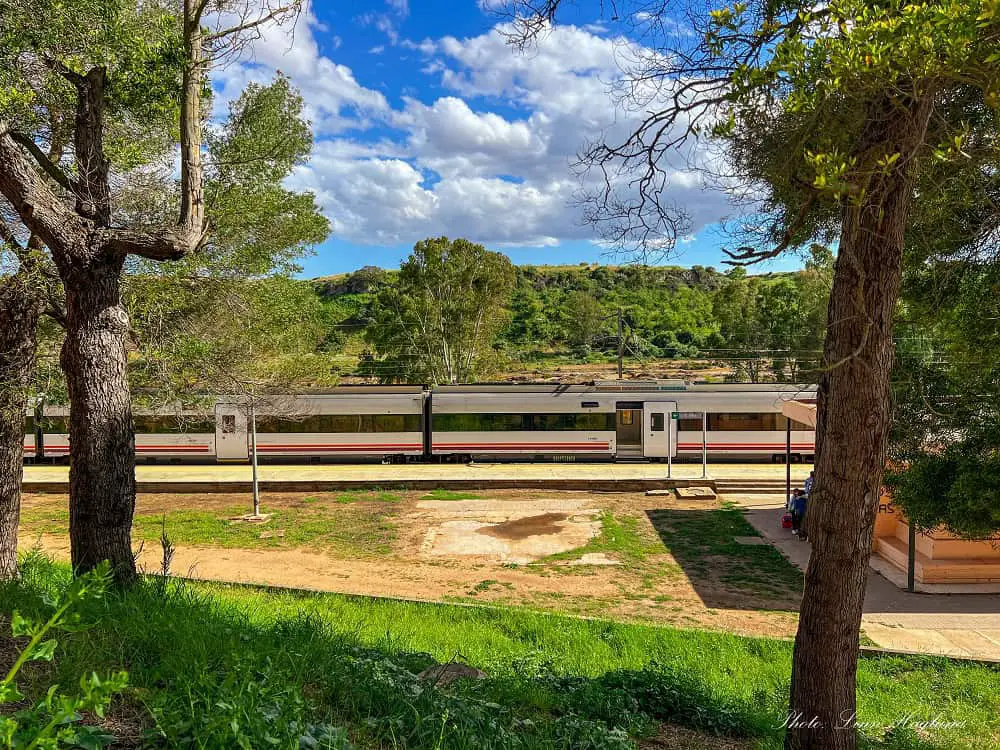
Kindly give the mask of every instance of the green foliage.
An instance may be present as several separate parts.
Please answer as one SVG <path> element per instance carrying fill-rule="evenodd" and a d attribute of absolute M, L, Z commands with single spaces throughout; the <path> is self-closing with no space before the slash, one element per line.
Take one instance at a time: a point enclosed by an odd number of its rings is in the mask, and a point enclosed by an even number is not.
<path fill-rule="evenodd" d="M 78 691 L 74 695 L 61 692 L 57 683 L 49 685 L 42 698 L 24 708 L 11 707 L 0 720 L 0 745 L 10 749 L 51 749 L 70 747 L 96 750 L 112 743 L 115 738 L 97 727 L 81 724 L 81 712 L 90 712 L 102 719 L 114 695 L 121 692 L 127 686 L 127 673 L 118 671 L 103 679 L 93 672 L 80 678 Z M 57 640 L 46 637 L 54 630 L 73 632 L 81 630 L 81 618 L 77 610 L 82 603 L 99 598 L 103 595 L 110 579 L 109 564 L 104 563 L 71 583 L 54 598 L 44 596 L 45 604 L 54 611 L 45 619 L 25 617 L 15 608 L 10 617 L 12 637 L 27 639 L 7 673 L 0 682 L 0 706 L 25 702 L 29 698 L 18 687 L 17 680 L 24 667 L 31 662 L 52 662 L 58 645 Z"/>
<path fill-rule="evenodd" d="M 827 248 L 816 245 L 805 269 L 799 273 L 774 280 L 749 276 L 741 269 L 731 270 L 713 301 L 713 314 L 719 325 L 718 344 L 735 358 L 734 371 L 739 379 L 760 383 L 768 369 L 777 381 L 808 382 L 815 378 L 818 365 L 821 360 L 826 328 L 826 311 L 833 272 L 832 254 Z"/>
<path fill-rule="evenodd" d="M 22 0 L 0 2 L 0 117 L 17 130 L 32 135 L 43 134 L 42 142 L 67 144 L 71 139 L 75 88 L 51 67 L 36 63 L 41 56 L 56 61 L 81 74 L 96 66 L 105 66 L 108 77 L 106 104 L 108 113 L 104 151 L 116 169 L 132 169 L 164 156 L 177 130 L 178 110 L 177 98 L 183 62 L 183 50 L 180 23 L 169 6 L 159 3 L 136 3 L 125 0 Z"/>
<path fill-rule="evenodd" d="M 865 0 L 840 0 L 818 7 L 808 3 L 749 3 L 715 11 L 695 65 L 716 65 L 728 90 L 722 97 L 730 117 L 709 130 L 729 148 L 737 177 L 760 188 L 763 200 L 755 207 L 764 227 L 754 234 L 753 245 L 798 247 L 818 237 L 828 240 L 840 233 L 844 206 L 861 206 L 893 181 L 915 177 L 920 183 L 906 221 L 925 230 L 907 234 L 908 243 L 928 247 L 940 239 L 942 229 L 955 229 L 970 217 L 969 208 L 983 204 L 984 176 L 996 173 L 997 81 L 1000 77 L 997 9 L 994 0 L 869 3 Z M 912 127 L 899 124 L 929 103 L 934 113 L 925 129 L 922 122 Z M 895 125 L 887 125 L 887 111 L 902 119 Z"/>
<path fill-rule="evenodd" d="M 907 275 L 897 341 L 897 361 L 894 373 L 894 417 L 891 449 L 897 470 L 890 475 L 894 499 L 919 528 L 928 530 L 940 525 L 963 537 L 992 537 L 1000 528 L 1000 431 L 1000 307 L 997 292 L 1000 287 L 1000 265 L 994 260 L 957 260 L 946 258 L 919 265 Z"/>
<path fill-rule="evenodd" d="M 585 292 L 575 291 L 568 294 L 562 307 L 564 322 L 564 338 L 571 346 L 590 346 L 606 327 L 606 315 L 603 308 L 596 298 Z"/>
<path fill-rule="evenodd" d="M 990 538 L 1000 532 L 1000 433 L 994 424 L 992 428 L 965 434 L 942 449 L 915 455 L 905 466 L 889 474 L 887 482 L 892 491 L 893 501 L 902 507 L 908 519 L 921 530 L 930 530 L 942 525 L 950 532 L 966 538 Z"/>
<path fill-rule="evenodd" d="M 492 345 L 504 322 L 504 305 L 514 283 L 514 271 L 508 257 L 462 239 L 452 240 L 442 237 L 418 242 L 409 258 L 403 263 L 395 280 L 377 291 L 372 302 L 372 322 L 364 336 L 381 358 L 370 363 L 374 373 L 386 381 L 399 380 L 411 382 L 442 383 L 471 382 L 478 374 L 489 372 L 495 354 Z"/>
<path fill-rule="evenodd" d="M 301 96 L 283 75 L 279 75 L 270 85 L 250 84 L 236 101 L 230 104 L 228 119 L 221 130 L 209 136 L 208 145 L 211 168 L 206 184 L 206 198 L 212 230 L 210 244 L 190 260 L 200 271 L 228 275 L 257 275 L 276 272 L 285 273 L 298 270 L 295 261 L 328 236 L 330 223 L 320 212 L 311 193 L 297 193 L 284 189 L 282 182 L 294 168 L 308 160 L 313 141 L 310 125 L 303 117 Z"/>
<path fill-rule="evenodd" d="M 295 389 L 302 385 L 327 385 L 336 381 L 335 366 L 321 346 L 326 334 L 326 313 L 310 289 L 287 276 L 297 268 L 294 261 L 327 237 L 329 226 L 310 193 L 288 192 L 281 184 L 294 167 L 307 160 L 313 141 L 308 122 L 303 119 L 301 97 L 282 75 L 269 85 L 251 84 L 230 107 L 226 124 L 208 138 L 209 165 L 206 186 L 207 212 L 212 230 L 207 245 L 198 252 L 174 264 L 139 263 L 126 281 L 126 300 L 140 344 L 140 354 L 133 359 L 133 382 L 161 398 L 174 394 L 185 398 L 193 392 Z"/>
<path fill-rule="evenodd" d="M 298 685 L 288 681 L 287 671 L 276 667 L 269 657 L 261 663 L 251 658 L 239 659 L 222 673 L 211 671 L 200 674 L 179 690 L 158 692 L 148 705 L 157 725 L 153 736 L 170 748 L 216 748 L 229 747 L 250 750 L 266 747 L 282 750 L 350 750 L 354 748 L 343 729 L 329 724 L 310 722 L 308 706 Z"/>
<path fill-rule="evenodd" d="M 153 714 L 154 738 L 169 746 L 198 747 L 198 737 L 212 737 L 200 746 L 265 746 L 268 735 L 287 748 L 297 730 L 319 741 L 323 731 L 341 738 L 345 730 L 359 747 L 403 747 L 419 750 L 619 749 L 629 747 L 661 720 L 731 737 L 744 737 L 760 748 L 780 748 L 792 649 L 787 641 L 547 615 L 516 608 L 465 607 L 230 586 L 148 581 L 99 603 L 95 628 L 68 635 L 56 667 L 60 674 L 75 674 L 82 667 L 129 665 L 136 696 Z M 956 750 L 991 745 L 1000 734 L 1000 674 L 995 669 L 935 658 L 885 658 L 860 662 L 858 676 L 859 718 L 867 728 L 867 748 Z M 37 558 L 26 562 L 22 581 L 0 585 L 0 607 L 25 611 L 37 606 L 39 591 L 56 595 L 68 584 L 68 570 Z M 436 686 L 416 677 L 424 668 L 457 656 L 489 673 L 486 679 Z M 957 722 L 953 728 L 930 729 L 920 745 L 893 729 L 883 746 L 881 727 L 931 718 Z M 288 715 L 269 727 L 257 717 L 287 703 Z M 302 747 L 325 747 L 305 738 Z"/>

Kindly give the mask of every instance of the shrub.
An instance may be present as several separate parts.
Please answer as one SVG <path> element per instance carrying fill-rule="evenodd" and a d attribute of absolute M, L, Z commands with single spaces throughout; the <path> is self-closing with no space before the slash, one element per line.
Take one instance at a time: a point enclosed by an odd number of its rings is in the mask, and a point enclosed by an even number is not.
<path fill-rule="evenodd" d="M 50 684 L 41 699 L 0 718 L 0 745 L 9 748 L 47 748 L 74 747 L 95 749 L 109 745 L 115 738 L 96 726 L 81 724 L 82 712 L 91 712 L 102 719 L 113 696 L 127 686 L 127 674 L 121 670 L 103 679 L 93 672 L 80 678 L 78 692 L 71 694 L 61 692 L 57 684 Z M 47 637 L 54 630 L 72 631 L 81 629 L 79 614 L 71 610 L 81 602 L 102 597 L 110 578 L 109 566 L 105 563 L 93 571 L 74 580 L 57 599 L 43 602 L 54 610 L 46 620 L 22 616 L 16 609 L 11 616 L 11 633 L 14 638 L 28 638 L 6 675 L 0 682 L 0 710 L 6 710 L 28 701 L 17 685 L 18 674 L 30 662 L 49 662 L 54 658 L 58 641 Z"/>

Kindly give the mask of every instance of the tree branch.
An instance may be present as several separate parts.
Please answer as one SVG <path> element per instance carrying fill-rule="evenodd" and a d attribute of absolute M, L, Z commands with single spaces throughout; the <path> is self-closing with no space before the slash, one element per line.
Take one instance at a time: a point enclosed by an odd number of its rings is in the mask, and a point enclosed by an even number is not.
<path fill-rule="evenodd" d="M 13 140 L 27 150 L 34 158 L 42 169 L 56 182 L 67 191 L 74 192 L 75 186 L 65 173 L 54 163 L 50 159 L 31 137 L 18 131 L 10 131 L 10 135 Z"/>
<path fill-rule="evenodd" d="M 13 139 L 6 123 L 0 121 L 0 194 L 4 195 L 16 211 L 25 227 L 55 252 L 63 251 L 87 233 L 88 227 L 81 217 L 71 210 L 56 196 Z"/>
<path fill-rule="evenodd" d="M 117 253 L 136 255 L 150 260 L 159 261 L 178 260 L 199 249 L 207 239 L 208 229 L 207 223 L 204 227 L 195 227 L 188 225 L 181 225 L 144 232 L 126 229 L 106 229 L 102 231 L 102 248 Z"/>
<path fill-rule="evenodd" d="M 59 60 L 48 57 L 43 57 L 45 64 L 52 70 L 61 76 L 70 83 L 76 87 L 80 87 L 85 81 L 84 76 L 72 70 Z"/>
<path fill-rule="evenodd" d="M 210 44 L 222 39 L 234 36 L 247 31 L 253 30 L 290 12 L 298 12 L 301 4 L 297 2 L 287 5 L 278 7 L 265 15 L 251 21 L 247 21 L 210 34 L 205 35 L 204 40 L 206 43 Z"/>

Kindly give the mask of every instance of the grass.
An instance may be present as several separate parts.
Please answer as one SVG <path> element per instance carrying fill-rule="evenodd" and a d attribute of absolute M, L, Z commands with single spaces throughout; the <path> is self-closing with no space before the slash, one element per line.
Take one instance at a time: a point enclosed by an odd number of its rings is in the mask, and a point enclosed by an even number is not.
<path fill-rule="evenodd" d="M 598 553 L 606 554 L 632 566 L 646 561 L 648 556 L 664 552 L 662 545 L 644 535 L 639 528 L 639 519 L 631 516 L 618 516 L 606 511 L 600 515 L 601 532 L 582 547 L 545 557 L 539 562 L 544 563 L 579 559 L 583 554 Z"/>
<path fill-rule="evenodd" d="M 801 591 L 803 584 L 802 572 L 787 560 L 771 545 L 742 545 L 733 541 L 736 536 L 759 536 L 739 509 L 730 505 L 721 508 L 692 510 L 673 509 L 650 511 L 649 518 L 661 540 L 690 579 L 709 579 L 714 569 L 723 569 L 717 576 L 718 581 L 731 589 L 767 595 L 781 595 L 791 591 Z"/>
<path fill-rule="evenodd" d="M 478 749 L 483 748 L 625 748 L 661 721 L 683 724 L 710 734 L 750 738 L 761 748 L 779 747 L 792 650 L 788 642 L 540 614 L 514 608 L 462 607 L 207 584 L 187 584 L 149 580 L 124 593 L 111 593 L 82 612 L 90 630 L 61 634 L 52 673 L 37 675 L 36 690 L 55 679 L 66 685 L 92 670 L 129 669 L 133 701 L 156 727 L 162 746 L 236 747 L 228 732 L 258 733 L 243 746 L 299 747 L 297 740 L 265 742 L 264 732 L 278 732 L 273 721 L 257 729 L 254 717 L 301 715 L 303 722 L 325 722 L 343 728 L 359 747 Z M 994 669 L 935 658 L 887 658 L 860 662 L 858 678 L 859 718 L 866 725 L 887 727 L 906 718 L 960 722 L 957 726 L 932 730 L 929 745 L 899 734 L 891 748 L 984 748 L 1000 742 L 1000 673 Z M 34 556 L 25 563 L 21 582 L 0 585 L 0 609 L 36 613 L 47 610 L 43 600 L 66 585 L 68 569 Z M 488 678 L 441 689 L 422 685 L 414 674 L 432 663 L 457 658 L 486 671 Z"/>
<path fill-rule="evenodd" d="M 215 510 L 173 510 L 160 514 L 137 514 L 134 519 L 133 536 L 136 541 L 157 544 L 164 526 L 172 542 L 179 545 L 213 546 L 234 549 L 270 549 L 308 546 L 347 555 L 385 555 L 390 553 L 396 536 L 394 504 L 400 500 L 400 496 L 378 491 L 336 493 L 322 503 L 319 498 L 307 497 L 297 506 L 275 510 L 266 524 L 250 523 L 235 520 L 250 510 L 244 505 Z M 23 536 L 27 539 L 39 534 L 65 534 L 68 527 L 68 511 L 64 506 L 46 505 L 24 509 L 21 520 Z M 262 511 L 269 512 L 266 503 Z"/>
<path fill-rule="evenodd" d="M 653 533 L 636 517 L 603 512 L 601 516 L 601 533 L 582 547 L 545 557 L 534 567 L 568 574 L 583 575 L 588 573 L 587 566 L 548 565 L 581 558 L 586 553 L 603 553 L 624 563 L 620 570 L 637 578 L 637 586 L 625 594 L 626 598 L 645 599 L 660 581 L 678 575 L 686 575 L 698 589 L 704 583 L 719 585 L 734 592 L 779 598 L 802 589 L 802 573 L 770 545 L 740 545 L 733 540 L 738 536 L 757 536 L 756 532 L 737 508 L 727 507 L 695 510 L 671 509 L 648 511 Z"/>
<path fill-rule="evenodd" d="M 465 491 L 454 491 L 440 488 L 432 490 L 420 498 L 423 500 L 438 500 L 447 501 L 470 500 L 482 499 L 481 495 Z"/>

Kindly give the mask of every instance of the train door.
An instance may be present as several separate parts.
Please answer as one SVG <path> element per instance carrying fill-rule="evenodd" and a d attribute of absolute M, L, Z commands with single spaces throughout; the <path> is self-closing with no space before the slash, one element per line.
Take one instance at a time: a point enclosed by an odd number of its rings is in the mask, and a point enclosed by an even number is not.
<path fill-rule="evenodd" d="M 619 401 L 616 405 L 616 456 L 643 456 L 643 403 Z"/>
<path fill-rule="evenodd" d="M 240 404 L 230 403 L 217 403 L 216 408 L 216 456 L 218 460 L 227 461 L 245 461 L 249 460 L 248 435 L 248 416 L 246 408 Z"/>
<path fill-rule="evenodd" d="M 666 457 L 669 449 L 671 457 L 677 457 L 677 420 L 672 417 L 677 412 L 677 403 L 672 401 L 656 402 L 647 401 L 644 405 L 644 420 L 643 457 Z"/>

